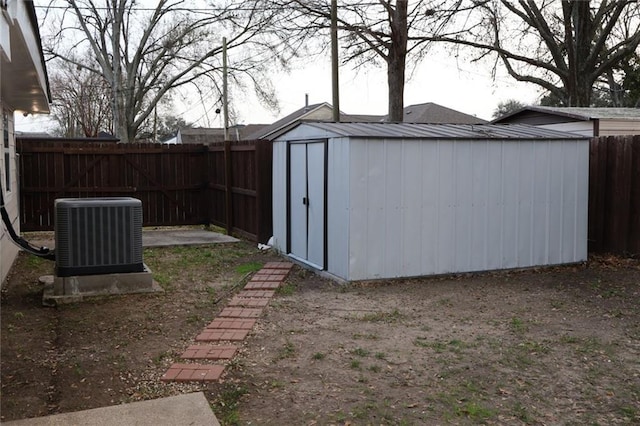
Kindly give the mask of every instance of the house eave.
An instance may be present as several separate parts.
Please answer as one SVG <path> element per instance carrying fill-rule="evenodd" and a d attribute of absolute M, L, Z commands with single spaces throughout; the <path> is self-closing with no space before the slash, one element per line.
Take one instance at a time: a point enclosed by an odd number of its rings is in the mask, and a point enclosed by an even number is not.
<path fill-rule="evenodd" d="M 49 113 L 50 94 L 47 74 L 42 51 L 33 1 L 16 2 L 10 2 L 0 18 L 3 22 L 3 40 L 0 52 L 0 71 L 2 75 L 1 91 L 3 102 L 8 105 L 11 109 L 34 114 Z"/>

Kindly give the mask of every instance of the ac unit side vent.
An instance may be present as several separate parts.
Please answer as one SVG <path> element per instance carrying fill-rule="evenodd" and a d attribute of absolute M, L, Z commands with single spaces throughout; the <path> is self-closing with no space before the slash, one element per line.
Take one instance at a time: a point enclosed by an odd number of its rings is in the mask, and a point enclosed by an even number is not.
<path fill-rule="evenodd" d="M 81 275 L 139 272 L 144 272 L 142 245 L 142 204 L 140 200 L 133 198 L 117 197 L 119 198 L 57 199 L 55 205 L 56 275 L 62 277 Z"/>

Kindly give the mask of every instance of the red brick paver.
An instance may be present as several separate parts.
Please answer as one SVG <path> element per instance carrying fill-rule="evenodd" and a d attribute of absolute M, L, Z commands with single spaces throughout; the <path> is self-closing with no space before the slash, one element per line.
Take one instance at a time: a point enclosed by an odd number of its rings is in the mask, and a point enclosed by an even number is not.
<path fill-rule="evenodd" d="M 278 288 L 281 282 L 275 282 L 259 281 L 255 282 L 251 281 L 245 285 L 244 289 L 249 290 L 274 290 Z"/>
<path fill-rule="evenodd" d="M 245 339 L 248 334 L 250 330 L 228 329 L 205 329 L 196 337 L 196 341 L 241 341 Z"/>
<path fill-rule="evenodd" d="M 244 290 L 237 293 L 235 297 L 244 298 L 271 298 L 274 296 L 275 292 L 272 290 Z"/>
<path fill-rule="evenodd" d="M 268 305 L 270 298 L 258 298 L 250 297 L 252 298 L 242 297 L 238 297 L 236 296 L 230 300 L 227 306 L 234 307 L 260 308 Z"/>
<path fill-rule="evenodd" d="M 270 275 L 288 275 L 289 271 L 289 270 L 284 269 L 268 268 L 263 268 L 257 272 L 257 274 Z"/>
<path fill-rule="evenodd" d="M 257 272 L 245 286 L 242 291 L 238 292 L 235 296 L 216 318 L 194 339 L 199 342 L 243 341 L 256 323 L 256 319 L 261 315 L 263 307 L 267 306 L 270 300 L 275 294 L 274 290 L 285 280 L 293 265 L 288 262 L 268 262 L 261 270 Z M 207 365 L 174 363 L 161 378 L 162 381 L 188 382 L 193 381 L 207 382 L 219 380 L 224 370 L 224 365 Z M 235 345 L 190 345 L 180 357 L 184 359 L 222 360 L 232 359 L 238 349 Z"/>
<path fill-rule="evenodd" d="M 286 278 L 286 274 L 264 274 L 260 271 L 254 275 L 251 279 L 250 282 L 257 282 L 261 281 L 274 282 L 282 282 Z"/>
<path fill-rule="evenodd" d="M 252 329 L 256 322 L 255 319 L 246 320 L 248 319 L 216 318 L 211 323 L 206 326 L 207 329 L 241 329 L 248 330 Z"/>
<path fill-rule="evenodd" d="M 223 309 L 219 316 L 221 318 L 257 318 L 262 314 L 262 309 L 256 308 L 246 308 L 232 307 L 228 307 Z"/>
<path fill-rule="evenodd" d="M 231 359 L 234 355 L 238 347 L 232 345 L 224 346 L 198 345 L 190 345 L 187 349 L 180 357 L 184 359 L 197 359 L 220 360 L 224 360 Z"/>
<path fill-rule="evenodd" d="M 293 264 L 289 262 L 267 262 L 264 266 L 263 268 L 272 269 L 281 269 L 290 270 L 293 266 Z"/>
<path fill-rule="evenodd" d="M 218 380 L 224 370 L 224 366 L 218 365 L 181 364 L 177 363 L 172 365 L 169 369 L 161 378 L 162 381 L 175 381 L 179 382 L 200 381 L 206 382 Z"/>

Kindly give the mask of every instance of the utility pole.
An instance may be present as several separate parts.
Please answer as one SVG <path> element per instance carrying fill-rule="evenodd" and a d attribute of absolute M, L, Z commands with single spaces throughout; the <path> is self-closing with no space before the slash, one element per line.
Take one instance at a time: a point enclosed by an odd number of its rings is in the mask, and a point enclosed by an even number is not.
<path fill-rule="evenodd" d="M 337 0 L 331 0 L 331 50 L 332 72 L 332 84 L 333 122 L 340 122 L 339 88 L 338 46 L 337 11 Z"/>
<path fill-rule="evenodd" d="M 227 42 L 226 37 L 223 37 L 223 117 L 224 125 L 223 123 L 224 131 L 224 137 L 225 141 L 229 139 L 229 134 L 228 111 L 228 81 L 227 58 Z"/>

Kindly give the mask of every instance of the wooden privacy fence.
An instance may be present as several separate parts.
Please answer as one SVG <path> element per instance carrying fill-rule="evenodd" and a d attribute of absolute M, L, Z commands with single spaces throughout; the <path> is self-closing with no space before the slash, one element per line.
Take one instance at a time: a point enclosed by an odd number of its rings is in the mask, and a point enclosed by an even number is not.
<path fill-rule="evenodd" d="M 202 224 L 214 224 L 225 228 L 230 232 L 263 243 L 271 236 L 271 181 L 272 147 L 269 141 L 228 142 L 203 145 L 119 144 L 113 141 L 81 140 L 49 140 L 18 138 L 17 149 L 20 156 L 20 202 L 21 230 L 26 231 L 52 230 L 54 226 L 54 199 L 69 197 L 77 198 L 127 196 L 142 200 L 144 226 L 168 226 Z"/>
<path fill-rule="evenodd" d="M 593 138 L 590 143 L 589 198 L 589 252 L 607 252 L 621 254 L 640 254 L 640 135 L 634 136 L 616 136 Z"/>

